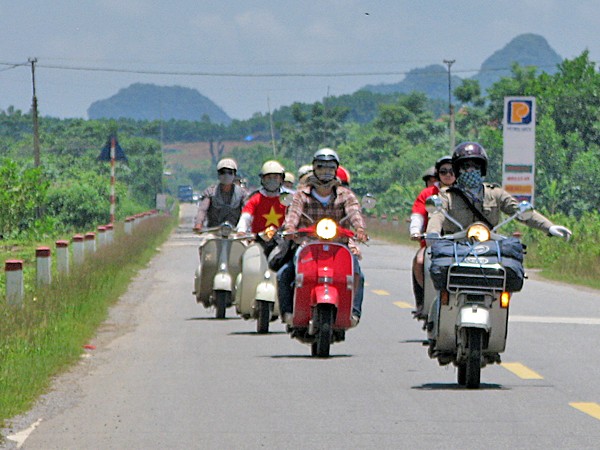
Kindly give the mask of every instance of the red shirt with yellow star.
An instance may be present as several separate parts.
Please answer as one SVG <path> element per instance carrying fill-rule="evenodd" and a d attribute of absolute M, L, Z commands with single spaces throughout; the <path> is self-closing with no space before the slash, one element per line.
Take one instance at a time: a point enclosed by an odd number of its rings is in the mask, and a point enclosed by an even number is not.
<path fill-rule="evenodd" d="M 286 207 L 280 203 L 279 196 L 268 197 L 259 192 L 250 198 L 242 209 L 242 213 L 249 213 L 252 217 L 251 232 L 256 233 L 263 231 L 271 225 L 278 229 L 281 226 L 285 217 L 285 213 Z"/>

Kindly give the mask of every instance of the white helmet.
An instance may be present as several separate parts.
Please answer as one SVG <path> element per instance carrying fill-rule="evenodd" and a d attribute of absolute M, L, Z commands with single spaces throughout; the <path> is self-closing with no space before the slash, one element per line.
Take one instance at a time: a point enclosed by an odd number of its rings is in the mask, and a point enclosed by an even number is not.
<path fill-rule="evenodd" d="M 307 174 L 313 171 L 313 169 L 312 165 L 304 165 L 300 167 L 298 171 L 298 177 L 301 178 Z"/>
<path fill-rule="evenodd" d="M 269 160 L 264 163 L 261 169 L 260 174 L 261 177 L 268 174 L 278 174 L 285 178 L 285 170 L 283 166 L 278 162 L 274 160 Z"/>
<path fill-rule="evenodd" d="M 339 167 L 340 162 L 339 158 L 337 154 L 333 149 L 327 148 L 323 148 L 316 151 L 313 157 L 313 165 L 317 161 L 335 161 Z"/>
<path fill-rule="evenodd" d="M 221 170 L 222 169 L 229 169 L 233 170 L 237 172 L 237 164 L 234 159 L 228 158 L 224 158 L 219 161 L 217 165 L 217 171 Z"/>
<path fill-rule="evenodd" d="M 289 172 L 285 172 L 284 178 L 284 182 L 289 182 L 293 184 L 294 182 L 295 184 L 295 177 L 293 173 Z"/>

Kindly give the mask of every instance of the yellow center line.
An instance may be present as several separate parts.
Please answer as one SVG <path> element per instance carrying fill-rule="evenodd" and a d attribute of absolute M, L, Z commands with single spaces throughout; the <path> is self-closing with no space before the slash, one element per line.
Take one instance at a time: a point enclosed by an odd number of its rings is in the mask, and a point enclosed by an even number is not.
<path fill-rule="evenodd" d="M 400 301 L 396 301 L 398 302 L 394 302 L 394 305 L 398 306 L 399 308 L 408 309 L 412 309 L 413 307 L 414 306 L 406 302 Z"/>
<path fill-rule="evenodd" d="M 595 418 L 596 419 L 600 420 L 600 406 L 598 403 L 588 402 L 570 402 L 569 405 Z"/>
<path fill-rule="evenodd" d="M 541 375 L 520 363 L 501 363 L 501 366 L 508 370 L 512 372 L 519 377 L 523 379 L 544 379 Z"/>
<path fill-rule="evenodd" d="M 390 294 L 390 293 L 384 290 L 372 290 L 372 292 L 378 295 L 385 296 L 389 296 Z"/>

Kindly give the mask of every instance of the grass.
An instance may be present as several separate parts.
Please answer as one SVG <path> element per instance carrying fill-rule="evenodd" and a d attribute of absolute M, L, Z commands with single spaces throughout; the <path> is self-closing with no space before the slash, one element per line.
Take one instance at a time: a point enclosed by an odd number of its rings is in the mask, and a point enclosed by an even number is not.
<path fill-rule="evenodd" d="M 28 289 L 23 307 L 3 307 L 0 311 L 0 426 L 8 419 L 29 409 L 37 398 L 48 389 L 52 377 L 60 373 L 78 361 L 83 351 L 83 347 L 95 333 L 99 325 L 106 319 L 109 307 L 125 292 L 131 279 L 155 255 L 157 246 L 164 242 L 177 222 L 172 217 L 159 216 L 147 219 L 138 225 L 132 235 L 127 235 L 121 230 L 116 230 L 114 244 L 100 249 L 80 267 L 72 268 L 70 276 L 59 278 L 56 274 L 51 285 L 42 291 Z"/>

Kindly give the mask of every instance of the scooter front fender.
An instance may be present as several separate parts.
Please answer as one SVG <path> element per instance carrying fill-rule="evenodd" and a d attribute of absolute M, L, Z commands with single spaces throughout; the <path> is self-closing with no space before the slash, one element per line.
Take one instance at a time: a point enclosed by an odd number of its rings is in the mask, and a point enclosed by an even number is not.
<path fill-rule="evenodd" d="M 461 308 L 460 312 L 458 316 L 457 325 L 458 329 L 465 328 L 480 328 L 488 332 L 491 328 L 491 321 L 490 312 L 487 308 L 476 305 L 469 305 Z"/>
<path fill-rule="evenodd" d="M 277 290 L 276 286 L 273 282 L 269 281 L 263 281 L 257 285 L 255 299 L 260 300 L 271 302 L 275 302 L 277 298 Z"/>
<path fill-rule="evenodd" d="M 232 291 L 232 285 L 233 287 L 232 278 L 228 273 L 221 272 L 216 274 L 213 280 L 213 291 Z"/>
<path fill-rule="evenodd" d="M 329 285 L 317 285 L 314 289 L 314 304 L 321 304 L 325 303 L 327 304 L 331 304 L 337 307 L 339 303 L 339 296 L 337 288 L 333 286 Z"/>

